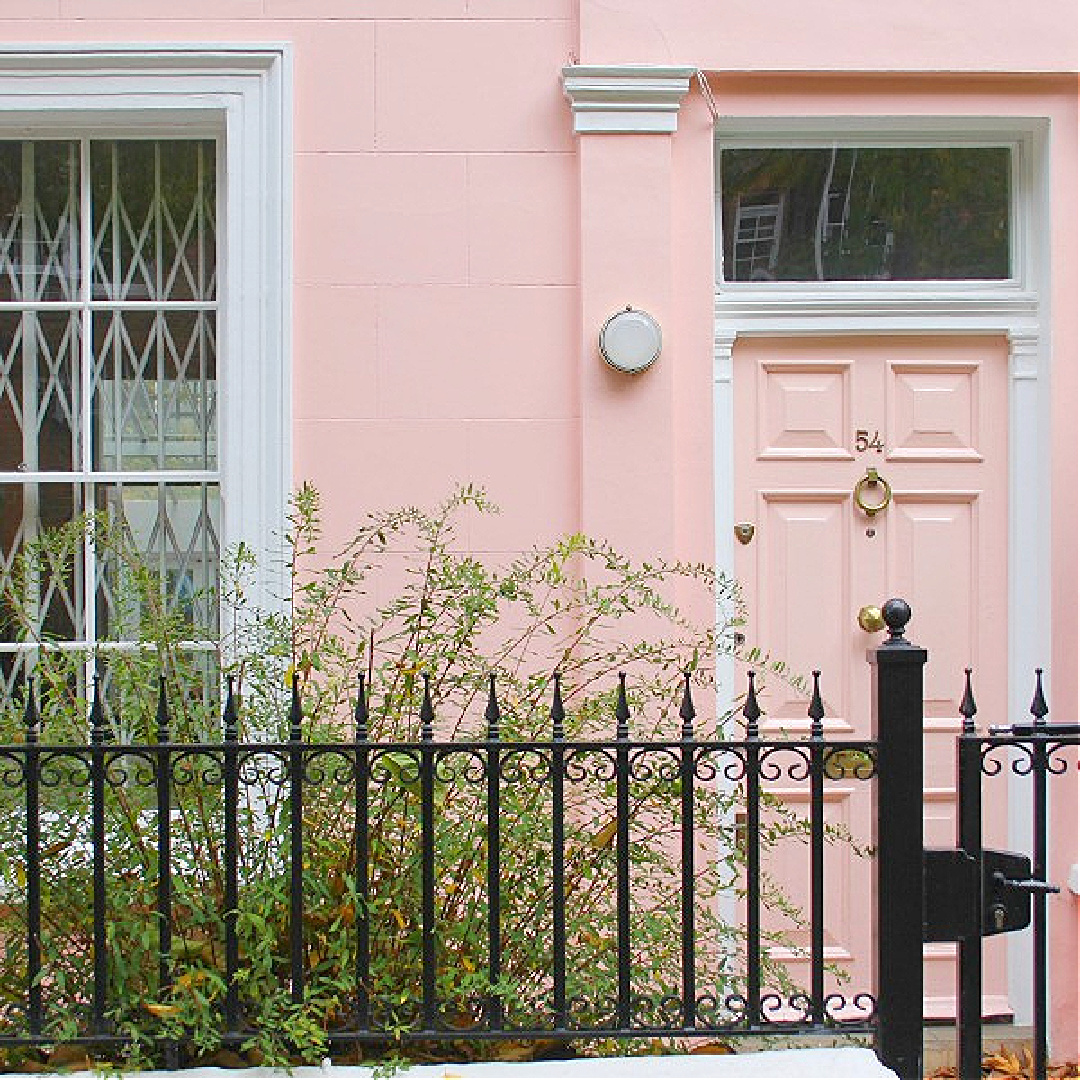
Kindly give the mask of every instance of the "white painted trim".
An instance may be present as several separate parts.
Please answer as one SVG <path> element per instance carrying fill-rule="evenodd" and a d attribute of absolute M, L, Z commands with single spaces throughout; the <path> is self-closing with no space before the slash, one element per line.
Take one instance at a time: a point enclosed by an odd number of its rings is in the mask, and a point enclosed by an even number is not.
<path fill-rule="evenodd" d="M 570 100 L 574 133 L 672 133 L 676 131 L 681 100 L 689 92 L 690 82 L 697 69 L 693 67 L 613 66 L 594 66 L 572 65 L 562 69 L 564 91 Z"/>
<path fill-rule="evenodd" d="M 223 546 L 245 541 L 268 567 L 279 562 L 291 481 L 291 100 L 291 60 L 287 45 L 200 44 L 168 46 L 149 44 L 36 45 L 29 49 L 0 46 L 0 134 L 8 137 L 100 133 L 113 137 L 171 134 L 217 138 L 219 145 L 219 199 L 225 226 L 220 281 L 218 342 Z M 265 574 L 257 583 L 253 601 L 272 606 L 280 603 L 281 589 Z"/>
<path fill-rule="evenodd" d="M 777 146 L 849 144 L 870 145 L 1011 145 L 1014 149 L 1012 280 L 997 282 L 890 282 L 717 283 L 714 306 L 714 340 L 735 341 L 739 335 L 786 334 L 826 335 L 861 334 L 997 333 L 1006 335 L 1009 345 L 1008 516 L 1008 716 L 1026 716 L 1035 666 L 1042 666 L 1049 686 L 1050 632 L 1050 495 L 1049 148 L 1050 128 L 1046 118 L 938 117 L 723 118 L 717 145 Z M 732 531 L 735 447 L 731 437 L 732 377 L 720 378 L 715 373 L 729 363 L 733 344 L 714 360 L 714 383 L 717 570 L 731 573 L 734 568 L 734 549 L 727 541 Z M 1009 994 L 1019 1023 L 1030 1023 L 1031 992 L 1030 943 L 1026 934 L 1011 938 L 1008 959 Z M 1010 843 L 1023 851 L 1030 833 L 1025 795 L 1010 788 Z M 718 280 L 722 247 L 719 157 L 717 153 L 715 224 Z"/>
<path fill-rule="evenodd" d="M 714 330 L 713 359 L 713 406 L 715 431 L 714 486 L 716 505 L 715 556 L 717 568 L 734 574 L 735 548 L 733 529 L 735 517 L 735 483 L 733 443 L 734 415 L 733 351 L 737 334 L 719 329 Z M 737 697 L 739 691 L 735 684 L 736 667 L 734 657 L 725 653 L 717 655 L 717 715 L 721 715 Z M 725 625 L 734 613 L 717 604 L 717 625 Z M 725 435 L 732 452 L 721 452 L 720 447 Z"/>

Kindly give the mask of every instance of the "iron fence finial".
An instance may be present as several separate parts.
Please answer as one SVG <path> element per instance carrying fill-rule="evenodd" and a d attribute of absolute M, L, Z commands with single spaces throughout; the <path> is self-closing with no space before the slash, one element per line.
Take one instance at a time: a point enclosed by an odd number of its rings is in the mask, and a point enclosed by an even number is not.
<path fill-rule="evenodd" d="M 755 675 L 754 671 L 747 671 L 748 687 L 746 701 L 742 713 L 747 723 L 747 738 L 757 738 L 759 733 L 758 722 L 762 714 L 757 698 L 755 683 Z"/>
<path fill-rule="evenodd" d="M 905 600 L 898 598 L 893 598 L 886 601 L 882 606 L 882 614 L 889 631 L 889 638 L 883 643 L 886 647 L 910 644 L 904 636 L 905 629 L 912 616 L 911 606 Z"/>
<path fill-rule="evenodd" d="M 425 671 L 422 676 L 424 686 L 424 690 L 420 713 L 421 727 L 421 741 L 431 741 L 434 737 L 434 722 L 435 716 L 430 687 L 430 674 Z"/>
<path fill-rule="evenodd" d="M 628 704 L 626 688 L 626 672 L 620 672 L 618 676 L 618 686 L 615 712 L 616 720 L 616 739 L 628 739 L 630 711 Z"/>
<path fill-rule="evenodd" d="M 235 699 L 235 680 L 231 674 L 227 680 L 227 696 L 223 716 L 223 723 L 224 737 L 226 741 L 235 741 L 238 736 L 238 726 L 237 709 Z"/>
<path fill-rule="evenodd" d="M 167 743 L 169 739 L 169 717 L 166 690 L 166 678 L 163 672 L 159 676 L 159 688 L 156 713 L 156 734 L 158 743 Z"/>
<path fill-rule="evenodd" d="M 691 689 L 691 672 L 687 670 L 683 673 L 684 681 L 684 691 L 679 713 L 683 721 L 681 734 L 684 739 L 694 739 L 694 729 L 693 722 L 696 716 L 696 711 L 693 703 Z"/>
<path fill-rule="evenodd" d="M 813 683 L 813 691 L 807 714 L 811 721 L 811 737 L 820 739 L 823 735 L 823 720 L 825 712 L 821 697 L 819 683 L 821 671 L 815 669 L 812 673 Z"/>
<path fill-rule="evenodd" d="M 1044 694 L 1042 680 L 1043 668 L 1035 668 L 1036 682 L 1034 696 L 1029 710 L 1036 726 L 1041 725 L 1049 710 Z"/>
<path fill-rule="evenodd" d="M 552 736 L 554 740 L 562 740 L 565 736 L 564 722 L 565 718 L 565 712 L 561 690 L 561 673 L 556 670 L 553 675 L 554 686 L 552 703 L 549 714 L 552 727 Z"/>
<path fill-rule="evenodd" d="M 959 708 L 959 712 L 963 719 L 963 733 L 968 734 L 975 734 L 974 718 L 977 712 L 977 708 L 973 693 L 971 676 L 973 671 L 969 666 L 965 671 L 965 688 Z"/>
<path fill-rule="evenodd" d="M 109 741 L 110 733 L 105 713 L 101 691 L 101 680 L 99 675 L 95 674 L 93 681 L 94 689 L 90 715 L 91 725 L 91 741 L 99 743 Z"/>
<path fill-rule="evenodd" d="M 361 669 L 358 676 L 358 685 L 354 716 L 355 738 L 357 742 L 364 741 L 368 738 L 368 727 L 369 715 L 364 671 Z"/>
<path fill-rule="evenodd" d="M 25 738 L 27 743 L 34 743 L 38 741 L 40 730 L 39 718 L 36 704 L 32 677 L 28 677 L 26 681 L 26 700 L 24 712 Z"/>
<path fill-rule="evenodd" d="M 500 725 L 501 715 L 496 693 L 496 676 L 493 671 L 489 675 L 489 690 L 488 699 L 485 711 L 485 719 L 487 723 L 487 739 L 496 741 L 500 735 Z"/>
<path fill-rule="evenodd" d="M 302 738 L 302 707 L 299 689 L 299 680 L 297 675 L 294 671 L 291 681 L 290 717 L 290 741 L 299 742 Z"/>

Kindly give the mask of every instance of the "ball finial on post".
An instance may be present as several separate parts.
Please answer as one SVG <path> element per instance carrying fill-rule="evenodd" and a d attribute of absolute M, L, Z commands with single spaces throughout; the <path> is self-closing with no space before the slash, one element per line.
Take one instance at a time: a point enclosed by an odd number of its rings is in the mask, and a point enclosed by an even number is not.
<path fill-rule="evenodd" d="M 909 644 L 904 636 L 904 631 L 911 618 L 912 613 L 910 605 L 904 599 L 894 598 L 886 601 L 882 606 L 882 616 L 889 630 L 889 638 L 884 642 L 884 646 L 904 645 Z"/>

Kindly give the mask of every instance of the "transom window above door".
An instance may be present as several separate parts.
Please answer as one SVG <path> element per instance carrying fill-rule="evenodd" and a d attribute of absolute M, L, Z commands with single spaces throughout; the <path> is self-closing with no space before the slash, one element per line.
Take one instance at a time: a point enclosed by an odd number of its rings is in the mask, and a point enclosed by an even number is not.
<path fill-rule="evenodd" d="M 17 625 L 8 610 L 0 619 L 0 663 L 9 683 L 40 640 L 75 649 L 134 637 L 136 616 L 120 602 L 125 568 L 97 550 L 89 537 L 65 573 L 47 582 L 18 577 L 17 556 L 46 529 L 93 511 L 135 550 L 160 580 L 164 605 L 190 618 L 195 639 L 215 636 L 220 522 L 217 369 L 217 148 L 214 139 L 74 139 L 0 140 L 0 579 L 7 593 L 36 614 L 36 626 Z"/>
<path fill-rule="evenodd" d="M 833 146 L 724 147 L 719 150 L 723 280 L 728 282 L 901 281 L 1003 281 L 1011 277 L 1013 150 L 1006 146 Z"/>

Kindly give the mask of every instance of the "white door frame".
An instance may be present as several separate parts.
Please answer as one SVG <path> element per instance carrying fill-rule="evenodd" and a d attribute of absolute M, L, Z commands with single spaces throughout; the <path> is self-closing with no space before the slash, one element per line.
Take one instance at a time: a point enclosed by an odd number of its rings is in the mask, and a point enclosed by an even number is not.
<path fill-rule="evenodd" d="M 1008 347 L 1008 625 L 999 629 L 1008 637 L 1008 716 L 1015 721 L 1026 716 L 1037 665 L 1050 686 L 1050 376 L 1048 277 L 1049 124 L 1045 119 L 812 117 L 723 119 L 717 135 L 717 148 L 821 146 L 837 141 L 856 146 L 1009 145 L 1013 150 L 1011 279 L 998 282 L 725 283 L 721 279 L 722 247 L 718 151 L 715 220 L 717 281 L 714 302 L 713 400 L 716 565 L 719 572 L 734 575 L 735 476 L 733 350 L 738 337 L 754 335 L 1004 334 Z M 1031 1023 L 1030 931 L 1009 938 L 1008 991 L 1018 1023 Z M 1026 851 L 1030 836 L 1030 818 L 1022 778 L 1011 776 L 1009 844 Z M 730 702 L 737 694 L 734 660 L 720 656 L 717 675 L 719 701 Z M 918 639 L 918 612 L 914 613 L 913 630 Z"/>

